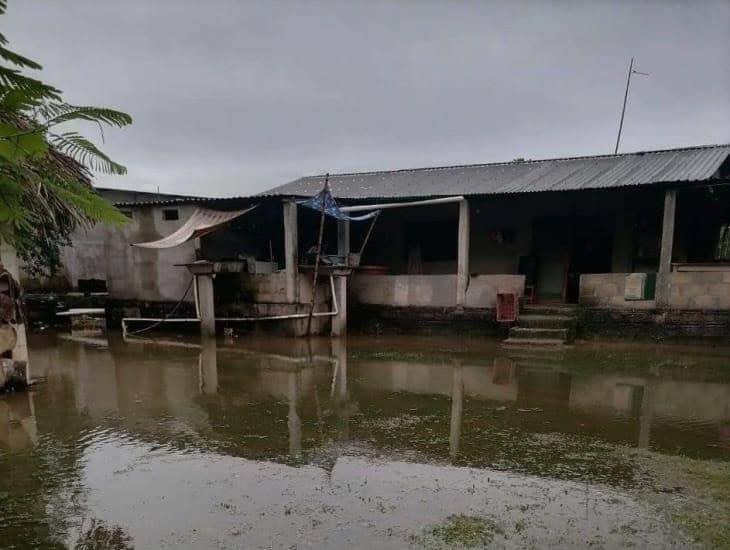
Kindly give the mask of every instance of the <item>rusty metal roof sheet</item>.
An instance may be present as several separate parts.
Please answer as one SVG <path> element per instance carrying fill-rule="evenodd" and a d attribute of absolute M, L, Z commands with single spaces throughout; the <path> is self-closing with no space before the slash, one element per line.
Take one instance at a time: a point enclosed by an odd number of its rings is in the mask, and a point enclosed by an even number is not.
<path fill-rule="evenodd" d="M 611 188 L 642 185 L 705 181 L 714 178 L 730 154 L 730 144 L 600 156 L 520 161 L 501 163 L 469 165 L 330 175 L 330 185 L 334 196 L 345 199 L 433 197 L 455 195 L 481 195 Z M 320 192 L 325 176 L 311 176 L 301 178 L 261 194 L 260 196 L 310 196 Z"/>

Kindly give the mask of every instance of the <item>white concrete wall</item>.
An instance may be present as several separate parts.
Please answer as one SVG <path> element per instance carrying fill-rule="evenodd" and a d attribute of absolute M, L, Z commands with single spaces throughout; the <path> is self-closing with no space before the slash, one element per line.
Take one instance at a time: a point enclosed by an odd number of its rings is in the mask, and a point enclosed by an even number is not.
<path fill-rule="evenodd" d="M 102 254 L 98 261 L 106 263 L 106 279 L 110 297 L 116 299 L 128 299 L 154 301 L 176 301 L 180 299 L 189 283 L 191 278 L 186 268 L 174 265 L 195 261 L 196 241 L 190 241 L 178 247 L 160 250 L 145 249 L 129 246 L 134 243 L 156 240 L 173 232 L 183 225 L 196 208 L 191 206 L 176 206 L 179 212 L 179 219 L 168 221 L 163 219 L 162 207 L 137 207 L 133 209 L 133 219 L 122 228 L 104 228 L 104 245 L 96 250 Z M 188 294 L 187 301 L 193 302 L 193 291 Z"/>

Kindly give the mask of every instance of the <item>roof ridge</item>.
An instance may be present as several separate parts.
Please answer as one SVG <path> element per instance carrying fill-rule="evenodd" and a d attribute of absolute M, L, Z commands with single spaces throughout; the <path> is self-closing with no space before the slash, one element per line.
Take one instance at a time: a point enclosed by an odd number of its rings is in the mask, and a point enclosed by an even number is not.
<path fill-rule="evenodd" d="M 450 165 L 445 165 L 384 170 L 376 170 L 328 174 L 330 178 L 337 177 L 345 177 L 361 175 L 370 175 L 442 170 L 460 168 L 473 168 L 493 166 L 505 166 L 517 164 L 532 164 L 546 162 L 567 161 L 610 158 L 664 153 L 717 148 L 730 147 L 730 143 L 723 144 L 711 144 L 652 150 L 648 150 L 614 154 L 589 155 L 581 156 L 518 160 Z M 327 174 L 315 174 L 307 176 L 302 176 L 291 181 L 271 189 L 270 191 L 304 179 L 324 178 Z"/>

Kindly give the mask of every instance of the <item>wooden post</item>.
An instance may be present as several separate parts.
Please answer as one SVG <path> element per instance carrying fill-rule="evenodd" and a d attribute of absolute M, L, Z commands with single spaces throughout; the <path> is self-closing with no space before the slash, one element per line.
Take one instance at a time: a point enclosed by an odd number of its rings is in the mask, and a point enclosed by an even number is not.
<path fill-rule="evenodd" d="M 347 276 L 338 276 L 335 280 L 336 296 L 338 307 L 338 314 L 332 318 L 331 331 L 331 336 L 342 336 L 346 334 L 347 330 Z M 349 220 L 339 220 L 337 228 L 338 255 L 344 256 L 346 260 L 350 250 L 350 224 Z"/>
<path fill-rule="evenodd" d="M 298 225 L 297 206 L 295 202 L 291 201 L 283 201 L 284 236 L 285 260 L 286 286 L 286 297 L 288 303 L 298 303 L 299 299 L 298 276 Z"/>
<path fill-rule="evenodd" d="M 655 298 L 657 307 L 669 307 L 671 294 L 671 286 L 670 282 L 674 235 L 677 191 L 673 189 L 665 191 L 660 257 L 657 277 Z"/>
<path fill-rule="evenodd" d="M 201 333 L 202 337 L 208 337 L 215 336 L 215 320 L 214 299 L 213 274 L 195 274 L 196 280 Z"/>
<path fill-rule="evenodd" d="M 320 264 L 321 260 L 322 248 L 326 211 L 326 200 L 329 189 L 329 174 L 326 174 L 325 181 L 322 193 L 322 203 L 320 215 L 319 231 L 317 243 L 315 263 L 312 283 L 311 300 L 307 322 L 306 335 L 310 336 L 313 313 L 316 303 L 316 294 Z"/>
<path fill-rule="evenodd" d="M 470 222 L 469 205 L 465 197 L 459 204 L 458 244 L 457 275 L 457 287 L 456 304 L 457 308 L 464 308 L 469 279 L 469 251 L 470 229 Z"/>

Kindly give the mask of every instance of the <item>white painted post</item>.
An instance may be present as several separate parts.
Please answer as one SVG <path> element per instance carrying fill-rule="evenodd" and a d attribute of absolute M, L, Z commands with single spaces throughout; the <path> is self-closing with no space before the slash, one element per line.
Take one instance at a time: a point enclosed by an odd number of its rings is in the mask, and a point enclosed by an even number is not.
<path fill-rule="evenodd" d="M 670 284 L 675 222 L 677 191 L 672 189 L 665 192 L 660 256 L 656 285 L 656 292 L 655 297 L 657 307 L 669 307 L 671 294 L 671 284 Z"/>
<path fill-rule="evenodd" d="M 298 278 L 298 227 L 297 206 L 295 202 L 287 200 L 283 202 L 284 237 L 285 259 L 286 287 L 286 295 L 288 303 L 298 303 L 299 299 Z"/>
<path fill-rule="evenodd" d="M 457 275 L 457 287 L 456 304 L 457 308 L 464 308 L 469 279 L 469 258 L 470 224 L 469 204 L 465 197 L 459 204 L 458 244 Z"/>
<path fill-rule="evenodd" d="M 346 334 L 347 330 L 347 277 L 343 276 L 337 276 L 335 280 L 336 297 L 338 305 L 338 314 L 332 318 L 331 325 L 331 336 L 342 336 Z M 337 230 L 338 254 L 347 257 L 350 251 L 350 222 L 345 220 L 338 221 Z"/>
<path fill-rule="evenodd" d="M 200 320 L 201 336 L 206 337 L 215 336 L 215 316 L 214 301 L 213 274 L 197 274 L 196 278 L 199 314 Z"/>

